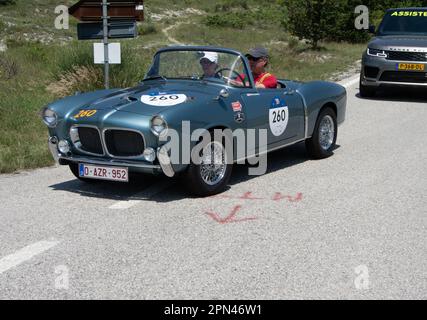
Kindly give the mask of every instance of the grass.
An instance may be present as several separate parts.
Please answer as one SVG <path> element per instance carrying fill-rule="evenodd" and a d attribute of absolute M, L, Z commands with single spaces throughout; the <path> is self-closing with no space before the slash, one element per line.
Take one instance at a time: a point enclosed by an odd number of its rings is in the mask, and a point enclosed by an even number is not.
<path fill-rule="evenodd" d="M 39 116 L 40 108 L 61 96 L 80 91 L 94 90 L 103 87 L 102 66 L 93 65 L 92 41 L 67 41 L 69 37 L 76 38 L 76 19 L 70 18 L 70 30 L 58 30 L 54 28 L 56 0 L 33 0 L 30 7 L 26 0 L 17 0 L 16 5 L 0 6 L 0 36 L 7 44 L 8 50 L 0 56 L 0 173 L 9 173 L 14 171 L 51 165 L 53 161 L 47 149 L 47 131 Z M 159 48 L 171 44 L 162 30 L 170 26 L 169 35 L 175 39 L 185 44 L 215 45 L 234 48 L 244 52 L 255 45 L 261 44 L 268 48 L 272 56 L 270 70 L 280 78 L 300 80 L 327 79 L 334 73 L 343 71 L 361 57 L 364 45 L 324 43 L 322 51 L 312 51 L 304 44 L 290 37 L 281 26 L 279 1 L 226 0 L 218 1 L 196 0 L 152 0 L 145 3 L 146 21 L 138 27 L 140 36 L 136 39 L 122 40 L 122 64 L 111 66 L 111 82 L 113 87 L 126 87 L 135 85 L 142 79 L 154 53 Z M 216 18 L 226 12 L 238 12 L 237 29 Z M 76 0 L 63 0 L 60 4 L 71 5 Z M 197 15 L 188 10 L 199 10 Z"/>
<path fill-rule="evenodd" d="M 348 67 L 361 58 L 363 52 L 367 44 L 330 43 L 321 43 L 321 50 L 317 51 L 310 50 L 309 46 L 298 41 L 296 45 L 293 40 L 285 31 L 278 29 L 273 35 L 270 29 L 246 28 L 242 30 L 238 30 L 227 27 L 220 27 L 214 28 L 202 25 L 198 22 L 193 23 L 181 25 L 173 31 L 172 36 L 176 39 L 184 43 L 199 45 L 205 44 L 212 45 L 218 45 L 233 48 L 245 52 L 255 45 L 262 45 L 269 49 L 271 57 L 269 70 L 281 78 L 305 81 L 317 79 L 323 80 L 327 80 L 335 73 L 345 71 Z M 187 42 L 190 31 L 193 36 L 191 42 Z"/>
<path fill-rule="evenodd" d="M 52 159 L 47 149 L 47 131 L 39 116 L 40 109 L 45 105 L 61 96 L 72 94 L 76 91 L 91 91 L 102 87 L 102 66 L 93 66 L 91 54 L 91 43 L 82 42 L 71 42 L 67 49 L 61 46 L 47 46 L 40 44 L 16 43 L 4 54 L 0 54 L 0 61 L 12 61 L 18 65 L 18 71 L 14 76 L 6 80 L 0 71 L 0 173 L 9 173 L 21 169 L 35 168 L 53 164 Z M 131 42 L 124 42 L 123 47 L 123 54 L 129 57 L 120 65 L 114 65 L 111 69 L 112 76 L 111 81 L 113 87 L 128 87 L 136 84 L 142 79 L 147 68 L 154 50 L 148 49 L 133 50 Z M 87 66 L 97 71 L 98 77 L 93 77 L 94 71 L 86 82 L 81 73 L 74 76 L 75 68 L 81 68 Z M 59 90 L 46 90 L 52 88 L 52 84 L 59 86 Z"/>

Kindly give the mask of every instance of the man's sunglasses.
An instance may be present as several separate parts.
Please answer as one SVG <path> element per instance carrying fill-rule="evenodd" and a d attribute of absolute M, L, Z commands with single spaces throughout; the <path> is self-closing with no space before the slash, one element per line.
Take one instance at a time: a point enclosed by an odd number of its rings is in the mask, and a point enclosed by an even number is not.
<path fill-rule="evenodd" d="M 247 56 L 247 58 L 249 61 L 253 61 L 256 62 L 260 60 L 261 58 L 262 60 L 262 57 L 258 58 L 253 57 L 251 56 Z"/>

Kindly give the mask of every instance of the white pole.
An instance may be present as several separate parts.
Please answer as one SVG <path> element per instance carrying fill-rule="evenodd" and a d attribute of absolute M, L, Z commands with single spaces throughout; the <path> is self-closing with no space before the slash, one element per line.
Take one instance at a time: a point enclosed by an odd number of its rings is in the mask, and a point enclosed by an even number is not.
<path fill-rule="evenodd" d="M 109 63 L 108 42 L 108 5 L 107 0 L 103 0 L 102 7 L 103 5 L 103 29 L 104 57 L 104 77 L 105 89 L 109 89 Z"/>

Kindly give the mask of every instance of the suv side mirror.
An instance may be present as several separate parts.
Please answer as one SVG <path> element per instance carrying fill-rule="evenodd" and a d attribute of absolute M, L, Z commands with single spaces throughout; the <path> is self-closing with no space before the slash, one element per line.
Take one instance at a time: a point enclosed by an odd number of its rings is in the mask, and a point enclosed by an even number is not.
<path fill-rule="evenodd" d="M 369 33 L 374 34 L 376 33 L 376 26 L 374 25 L 370 25 L 369 28 Z"/>

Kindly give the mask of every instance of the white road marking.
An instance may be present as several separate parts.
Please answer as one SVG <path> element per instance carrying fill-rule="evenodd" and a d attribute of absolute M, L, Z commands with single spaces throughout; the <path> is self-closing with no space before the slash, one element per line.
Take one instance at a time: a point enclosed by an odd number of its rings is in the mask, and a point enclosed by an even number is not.
<path fill-rule="evenodd" d="M 142 201 L 140 200 L 129 200 L 127 201 L 120 201 L 114 204 L 109 207 L 110 209 L 119 210 L 123 210 L 128 209 L 140 203 Z"/>
<path fill-rule="evenodd" d="M 42 241 L 35 243 L 24 248 L 12 254 L 0 259 L 0 274 L 1 274 L 23 263 L 44 252 L 54 247 L 60 243 L 57 241 Z"/>
<path fill-rule="evenodd" d="M 343 83 L 339 83 L 346 88 L 349 88 L 358 83 L 359 83 L 360 77 L 358 74 L 356 77 L 351 79 L 352 80 L 347 80 L 347 81 Z"/>
<path fill-rule="evenodd" d="M 173 185 L 173 183 L 169 181 L 164 182 L 158 183 L 139 193 L 134 195 L 133 197 L 137 198 L 141 198 L 148 199 L 150 198 Z M 130 199 L 125 201 L 120 201 L 110 206 L 109 209 L 120 210 L 125 210 L 135 206 L 143 201 L 144 200 L 134 200 Z"/>

